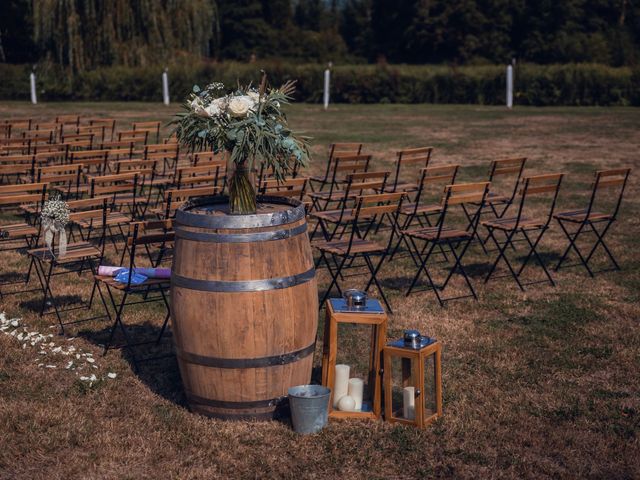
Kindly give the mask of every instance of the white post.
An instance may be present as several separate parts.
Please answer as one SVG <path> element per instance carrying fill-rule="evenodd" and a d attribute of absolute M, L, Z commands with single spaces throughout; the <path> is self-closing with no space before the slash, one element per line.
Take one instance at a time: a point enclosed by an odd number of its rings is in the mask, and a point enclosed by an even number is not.
<path fill-rule="evenodd" d="M 506 105 L 510 110 L 513 106 L 513 69 L 512 65 L 507 65 L 506 87 L 507 91 L 506 92 Z"/>
<path fill-rule="evenodd" d="M 330 78 L 330 72 L 331 62 L 328 67 L 324 72 L 324 89 L 323 98 L 324 110 L 328 109 L 329 104 L 329 100 Z"/>
<path fill-rule="evenodd" d="M 169 93 L 168 75 L 166 67 L 162 75 L 162 83 L 163 101 L 164 105 L 169 105 L 170 102 Z"/>
<path fill-rule="evenodd" d="M 35 73 L 31 71 L 30 76 L 30 89 L 31 103 L 35 105 L 36 103 L 37 105 L 36 86 L 36 80 Z"/>

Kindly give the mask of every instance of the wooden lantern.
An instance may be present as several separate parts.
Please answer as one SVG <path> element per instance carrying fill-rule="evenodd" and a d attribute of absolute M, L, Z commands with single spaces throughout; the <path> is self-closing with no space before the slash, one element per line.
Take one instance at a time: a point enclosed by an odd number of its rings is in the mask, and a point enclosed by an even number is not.
<path fill-rule="evenodd" d="M 324 331 L 322 368 L 322 384 L 330 388 L 332 392 L 330 403 L 330 411 L 329 416 L 333 418 L 363 418 L 380 419 L 382 411 L 381 401 L 382 393 L 381 364 L 382 354 L 386 341 L 387 316 L 379 302 L 370 298 L 366 302 L 366 308 L 354 309 L 347 307 L 344 299 L 330 299 L 327 303 Z M 336 408 L 339 399 L 333 399 L 336 392 L 336 360 L 338 356 L 338 337 L 340 324 L 370 325 L 371 329 L 370 347 L 368 354 L 368 370 L 362 386 L 364 391 L 361 410 L 356 410 L 343 411 Z"/>
<path fill-rule="evenodd" d="M 418 332 L 411 330 L 405 332 L 405 337 L 394 341 L 385 346 L 383 352 L 385 416 L 386 421 L 408 424 L 423 428 L 442 415 L 441 351 L 441 345 L 435 339 L 420 336 Z"/>

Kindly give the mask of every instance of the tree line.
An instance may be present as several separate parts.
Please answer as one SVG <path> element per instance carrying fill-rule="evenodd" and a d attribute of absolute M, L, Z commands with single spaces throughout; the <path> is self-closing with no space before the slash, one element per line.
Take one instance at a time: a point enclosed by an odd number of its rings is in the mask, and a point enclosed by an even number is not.
<path fill-rule="evenodd" d="M 638 64 L 640 53 L 640 1 L 630 0 L 245 0 L 2 0 L 3 11 L 0 17 L 0 63 L 33 63 L 45 61 L 83 71 L 102 66 L 143 66 L 192 61 L 195 57 L 214 60 L 282 59 L 303 62 L 454 64 L 508 63 L 512 58 L 533 63 L 595 62 L 614 66 Z"/>

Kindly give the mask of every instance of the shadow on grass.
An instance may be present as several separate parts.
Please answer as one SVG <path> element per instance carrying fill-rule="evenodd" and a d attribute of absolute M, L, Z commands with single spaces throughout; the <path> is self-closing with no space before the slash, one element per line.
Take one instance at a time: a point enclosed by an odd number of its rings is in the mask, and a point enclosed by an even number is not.
<path fill-rule="evenodd" d="M 59 295 L 55 296 L 55 302 L 59 309 L 64 309 L 70 306 L 75 305 L 75 306 L 80 305 L 86 302 L 80 295 L 77 295 Z M 42 307 L 43 296 L 36 294 L 31 299 L 20 302 L 19 306 L 24 309 L 39 313 Z M 48 300 L 47 305 L 47 311 L 52 311 L 52 305 Z"/>

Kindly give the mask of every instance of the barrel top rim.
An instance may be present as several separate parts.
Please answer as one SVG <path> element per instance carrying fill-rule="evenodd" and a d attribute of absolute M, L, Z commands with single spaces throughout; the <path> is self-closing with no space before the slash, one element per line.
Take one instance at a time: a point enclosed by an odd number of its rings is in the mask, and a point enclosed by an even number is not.
<path fill-rule="evenodd" d="M 255 228 L 291 224 L 306 217 L 305 207 L 303 203 L 297 200 L 278 196 L 257 196 L 258 204 L 284 206 L 288 208 L 275 211 L 245 215 L 233 215 L 226 212 L 222 208 L 215 210 L 216 206 L 228 205 L 228 196 L 218 195 L 194 198 L 179 207 L 176 213 L 176 224 L 181 225 L 195 227 L 219 229 L 240 228 Z M 218 215 L 211 215 L 215 211 Z"/>

